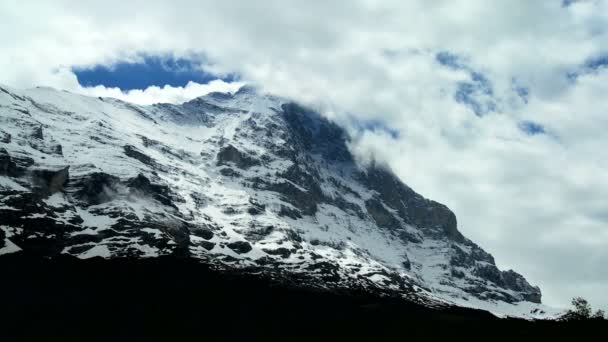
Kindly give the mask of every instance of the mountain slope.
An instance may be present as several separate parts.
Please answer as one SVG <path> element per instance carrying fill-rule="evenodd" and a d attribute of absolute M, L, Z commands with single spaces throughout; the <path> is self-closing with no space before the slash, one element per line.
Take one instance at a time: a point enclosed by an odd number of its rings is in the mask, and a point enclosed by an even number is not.
<path fill-rule="evenodd" d="M 196 258 L 215 267 L 267 274 L 302 286 L 324 288 L 356 288 L 400 296 L 430 306 L 455 304 L 488 309 L 496 313 L 534 317 L 550 314 L 540 303 L 541 293 L 516 272 L 498 270 L 492 256 L 458 232 L 455 215 L 444 205 L 424 198 L 400 181 L 387 167 L 358 165 L 348 149 L 345 131 L 312 111 L 285 99 L 259 93 L 246 86 L 235 94 L 214 93 L 180 105 L 138 106 L 108 98 L 91 98 L 45 88 L 19 91 L 1 87 L 0 98 L 0 254 L 24 251 L 45 256 L 68 254 L 84 259 L 98 256 L 106 258 L 129 257 L 138 258 L 168 255 Z"/>

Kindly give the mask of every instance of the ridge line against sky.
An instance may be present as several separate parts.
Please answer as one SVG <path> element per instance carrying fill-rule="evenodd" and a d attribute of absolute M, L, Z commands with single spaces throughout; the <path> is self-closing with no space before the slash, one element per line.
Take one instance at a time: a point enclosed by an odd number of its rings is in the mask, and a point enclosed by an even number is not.
<path fill-rule="evenodd" d="M 0 63 L 3 73 L 0 83 L 19 88 L 48 86 L 94 96 L 110 96 L 137 103 L 183 102 L 211 91 L 234 91 L 245 82 L 259 85 L 265 91 L 309 104 L 355 133 L 351 148 L 360 160 L 379 159 L 386 161 L 406 184 L 427 197 L 446 204 L 457 214 L 460 231 L 494 255 L 500 267 L 515 269 L 542 288 L 547 304 L 565 306 L 573 296 L 584 295 L 595 305 L 608 309 L 608 272 L 602 272 L 608 262 L 608 148 L 608 101 L 608 1 L 515 0 L 403 1 L 275 1 L 145 1 L 24 1 L 8 0 L 0 3 Z M 186 67 L 188 76 L 171 71 L 149 82 L 157 83 L 142 89 L 143 83 L 118 89 L 107 79 L 94 87 L 77 77 L 97 68 L 112 68 L 124 76 L 123 64 L 147 66 L 146 58 L 171 70 Z"/>

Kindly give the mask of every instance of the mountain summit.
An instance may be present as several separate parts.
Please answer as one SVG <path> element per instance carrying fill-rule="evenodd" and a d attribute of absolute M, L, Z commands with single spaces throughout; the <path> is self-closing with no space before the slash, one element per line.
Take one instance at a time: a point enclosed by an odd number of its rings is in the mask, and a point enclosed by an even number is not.
<path fill-rule="evenodd" d="M 92 98 L 46 88 L 21 91 L 2 87 L 0 91 L 0 254 L 23 252 L 50 257 L 66 254 L 81 258 L 145 258 L 169 255 L 197 259 L 216 268 L 263 274 L 302 286 L 324 289 L 355 288 L 403 298 L 430 306 L 457 305 L 481 308 L 505 315 L 536 317 L 549 313 L 541 303 L 541 289 L 530 285 L 518 272 L 498 270 L 493 257 L 458 231 L 456 217 L 450 209 L 415 192 L 384 166 L 357 164 L 347 145 L 348 137 L 344 130 L 313 111 L 294 102 L 244 87 L 235 94 L 212 93 L 181 105 L 165 104 L 139 106 L 109 98 Z"/>

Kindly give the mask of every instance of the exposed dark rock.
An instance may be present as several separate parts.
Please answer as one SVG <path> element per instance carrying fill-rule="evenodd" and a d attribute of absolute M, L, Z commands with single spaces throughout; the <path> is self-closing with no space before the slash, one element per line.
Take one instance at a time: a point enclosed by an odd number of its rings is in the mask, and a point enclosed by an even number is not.
<path fill-rule="evenodd" d="M 340 281 L 341 278 L 338 272 L 340 266 L 330 262 L 323 261 L 317 262 L 312 264 L 307 267 L 307 269 L 315 272 L 321 276 L 322 281 L 330 283 Z"/>
<path fill-rule="evenodd" d="M 8 153 L 5 148 L 0 148 L 0 175 L 6 175 L 12 177 L 19 177 L 22 172 L 15 162 L 13 161 L 11 157 Z"/>
<path fill-rule="evenodd" d="M 289 217 L 293 219 L 297 219 L 302 218 L 302 216 L 298 210 L 287 207 L 288 206 L 281 205 L 280 210 L 278 213 L 279 216 L 284 216 Z"/>
<path fill-rule="evenodd" d="M 465 273 L 455 268 L 452 268 L 451 271 L 450 270 L 452 276 L 461 279 L 465 277 Z"/>
<path fill-rule="evenodd" d="M 521 292 L 523 295 L 525 300 L 536 303 L 541 303 L 541 293 L 540 288 L 530 285 L 525 278 L 521 275 L 511 270 L 501 272 L 504 283 L 506 287 L 515 291 Z"/>
<path fill-rule="evenodd" d="M 75 197 L 83 201 L 85 205 L 98 205 L 112 200 L 117 195 L 117 187 L 120 182 L 120 178 L 101 172 L 94 172 L 82 178 L 76 182 L 76 185 L 79 190 L 75 192 Z"/>
<path fill-rule="evenodd" d="M 501 272 L 495 265 L 494 258 L 489 254 L 473 243 L 467 240 L 467 244 L 470 248 L 472 252 L 468 253 L 457 246 L 452 246 L 450 264 L 452 266 L 451 275 L 460 279 L 462 272 L 454 268 L 459 267 L 471 269 L 473 274 L 500 287 L 512 290 L 521 293 L 522 297 L 521 299 L 513 298 L 508 294 L 504 293 L 500 295 L 501 300 L 505 300 L 513 302 L 523 299 L 532 302 L 540 303 L 541 295 L 540 288 L 532 286 L 520 275 L 512 271 Z M 486 299 L 493 295 L 484 294 Z M 481 290 L 487 291 L 486 287 L 480 287 Z M 476 295 L 481 296 L 478 292 Z"/>
<path fill-rule="evenodd" d="M 166 206 L 175 207 L 171 199 L 170 190 L 168 186 L 164 185 L 155 184 L 151 183 L 149 179 L 142 174 L 139 174 L 138 176 L 131 179 L 127 182 L 127 185 L 130 189 L 130 193 L 137 196 L 142 196 L 140 195 L 151 197 Z"/>
<path fill-rule="evenodd" d="M 19 227 L 21 232 L 12 236 L 10 240 L 22 249 L 33 255 L 37 255 L 47 257 L 52 257 L 60 254 L 69 241 L 68 237 L 68 233 L 78 229 L 78 226 L 67 225 L 62 222 L 58 222 L 52 211 L 47 208 L 39 195 L 31 193 L 27 193 L 18 197 L 15 196 L 4 202 L 10 206 L 19 210 L 0 210 L 0 216 L 2 219 L 2 224 L 11 227 Z"/>
<path fill-rule="evenodd" d="M 501 273 L 496 266 L 492 265 L 485 264 L 483 265 L 477 265 L 474 270 L 473 274 L 490 281 L 497 285 L 502 286 L 503 282 L 502 274 Z"/>
<path fill-rule="evenodd" d="M 224 108 L 214 104 L 210 103 L 203 97 L 199 97 L 185 103 L 181 107 L 186 110 L 196 114 L 195 118 L 189 117 L 190 120 L 195 119 L 201 124 L 205 124 L 209 122 L 209 118 L 208 113 L 220 113 L 224 111 Z"/>
<path fill-rule="evenodd" d="M 346 243 L 343 241 L 333 242 L 335 241 L 320 241 L 319 244 L 322 245 L 330 247 L 337 250 L 344 250 L 346 246 Z"/>
<path fill-rule="evenodd" d="M 31 135 L 31 137 L 37 139 L 42 140 L 44 139 L 43 130 L 42 126 L 39 126 L 35 128 Z"/>
<path fill-rule="evenodd" d="M 163 222 L 159 222 L 157 226 L 152 228 L 163 230 L 170 235 L 171 239 L 176 243 L 172 251 L 172 255 L 182 257 L 190 257 L 190 252 L 189 247 L 191 243 L 190 236 L 190 229 L 193 227 L 188 223 L 183 221 L 173 220 Z"/>
<path fill-rule="evenodd" d="M 397 232 L 397 235 L 401 240 L 405 242 L 418 243 L 422 243 L 423 241 L 422 239 L 415 234 L 411 232 L 404 230 Z"/>
<path fill-rule="evenodd" d="M 322 256 L 318 254 L 313 252 L 313 253 L 310 254 L 310 256 L 313 261 L 316 260 L 323 259 L 323 257 Z"/>
<path fill-rule="evenodd" d="M 227 177 L 240 177 L 241 175 L 240 173 L 228 167 L 223 167 L 225 168 L 220 169 L 220 174 Z"/>
<path fill-rule="evenodd" d="M 165 155 L 169 155 L 178 159 L 183 160 L 187 158 L 187 153 L 182 150 L 178 150 L 174 149 L 159 141 L 145 137 L 146 136 L 138 135 L 142 140 L 144 147 L 151 147 L 156 149 L 160 151 Z"/>
<path fill-rule="evenodd" d="M 59 170 L 32 170 L 32 179 L 36 189 L 35 192 L 39 194 L 44 197 L 46 197 L 58 192 L 62 191 L 69 179 L 69 166 L 68 166 Z"/>
<path fill-rule="evenodd" d="M 3 199 L 4 205 L 17 209 L 21 212 L 14 212 L 14 210 L 4 211 L 0 217 L 2 217 L 3 224 L 15 227 L 19 227 L 22 223 L 20 222 L 22 215 L 25 215 L 37 213 L 41 214 L 46 212 L 45 206 L 41 199 L 41 197 L 31 192 L 25 192 L 10 196 Z"/>
<path fill-rule="evenodd" d="M 314 215 L 317 211 L 318 204 L 329 201 L 325 197 L 315 176 L 310 173 L 313 171 L 307 172 L 301 168 L 295 163 L 285 172 L 277 176 L 283 177 L 289 181 L 267 184 L 266 190 L 278 192 L 284 196 L 285 201 L 298 208 L 303 215 Z"/>
<path fill-rule="evenodd" d="M 249 252 L 252 250 L 252 246 L 248 242 L 244 241 L 236 241 L 227 244 L 227 247 L 239 254 L 244 254 Z"/>
<path fill-rule="evenodd" d="M 213 238 L 214 234 L 210 229 L 203 227 L 198 226 L 196 227 L 190 229 L 190 230 L 192 234 L 207 240 Z"/>
<path fill-rule="evenodd" d="M 476 260 L 481 261 L 483 261 L 491 264 L 495 264 L 495 261 L 493 256 L 485 251 L 475 244 L 469 241 L 468 240 L 468 244 L 470 244 L 471 248 L 471 257 Z"/>
<path fill-rule="evenodd" d="M 12 139 L 12 135 L 6 132 L 0 132 L 0 143 L 8 144 L 11 143 Z"/>
<path fill-rule="evenodd" d="M 207 199 L 202 194 L 198 193 L 191 193 L 190 196 L 193 200 L 196 208 L 198 209 L 203 207 L 206 206 L 207 202 Z"/>
<path fill-rule="evenodd" d="M 289 258 L 292 252 L 289 249 L 282 247 L 275 249 L 262 249 L 264 252 L 270 255 L 277 255 L 285 259 L 285 258 Z"/>
<path fill-rule="evenodd" d="M 542 303 L 542 295 L 541 291 L 539 287 L 534 287 L 534 290 L 530 292 L 522 292 L 522 295 L 524 300 L 539 304 Z"/>
<path fill-rule="evenodd" d="M 485 291 L 484 292 L 483 287 L 479 287 L 475 292 L 476 292 L 476 296 L 480 299 L 486 301 L 490 300 L 493 301 L 504 301 L 508 303 L 513 303 L 517 302 L 517 298 L 516 298 L 509 294 L 505 292 L 499 291 L 493 292 Z"/>
<path fill-rule="evenodd" d="M 380 199 L 388 206 L 396 210 L 401 218 L 407 223 L 414 225 L 426 232 L 432 235 L 436 231 L 448 238 L 457 241 L 464 241 L 464 238 L 457 229 L 457 224 L 455 215 L 444 205 L 431 200 L 426 199 L 401 182 L 394 174 L 385 167 L 373 165 L 368 168 L 367 172 L 361 175 L 360 180 L 366 184 L 372 189 L 377 191 L 380 195 Z"/>
<path fill-rule="evenodd" d="M 341 197 L 335 197 L 328 201 L 335 206 L 348 213 L 349 212 L 356 215 L 358 218 L 362 219 L 366 218 L 361 208 L 358 204 L 352 203 L 347 201 Z"/>
<path fill-rule="evenodd" d="M 31 116 L 31 114 L 29 110 L 30 109 L 25 108 L 15 107 L 13 107 L 14 110 L 23 114 L 28 115 L 26 116 Z"/>
<path fill-rule="evenodd" d="M 52 153 L 62 156 L 63 156 L 63 151 L 62 146 L 61 144 L 57 144 L 52 147 Z"/>
<path fill-rule="evenodd" d="M 348 138 L 344 130 L 335 124 L 327 120 L 320 119 L 320 114 L 292 102 L 281 105 L 285 119 L 291 130 L 293 136 L 295 145 L 300 146 L 308 151 L 321 154 L 327 160 L 342 162 L 352 162 L 352 156 L 346 144 Z"/>
<path fill-rule="evenodd" d="M 400 222 L 383 206 L 381 202 L 376 199 L 370 199 L 365 202 L 366 208 L 371 217 L 372 217 L 378 226 L 388 229 L 395 230 L 400 228 L 401 226 Z"/>
<path fill-rule="evenodd" d="M 8 153 L 6 149 L 0 147 L 0 174 L 6 175 L 10 177 L 19 177 L 25 174 L 26 169 L 34 164 L 34 159 L 27 157 L 18 157 L 12 156 Z"/>
<path fill-rule="evenodd" d="M 246 94 L 250 94 L 253 95 L 257 93 L 257 90 L 255 86 L 251 85 L 245 85 L 241 87 L 240 87 L 238 91 L 233 95 L 236 96 L 241 96 Z"/>
<path fill-rule="evenodd" d="M 215 100 L 220 101 L 225 101 L 233 98 L 233 95 L 229 93 L 217 92 L 212 92 L 206 95 L 206 96 Z"/>
<path fill-rule="evenodd" d="M 146 111 L 142 110 L 139 106 L 125 102 L 121 103 L 125 108 L 130 110 L 136 113 L 142 117 L 155 123 L 155 125 L 159 123 L 149 115 Z"/>
<path fill-rule="evenodd" d="M 227 207 L 222 210 L 222 213 L 229 215 L 233 215 L 238 213 L 238 212 L 235 208 L 231 207 Z"/>
<path fill-rule="evenodd" d="M 460 247 L 452 246 L 450 262 L 451 266 L 457 266 L 462 267 L 469 268 L 475 265 L 475 259 L 470 255 L 464 251 Z"/>
<path fill-rule="evenodd" d="M 265 212 L 265 206 L 263 205 L 255 206 L 257 205 L 253 205 L 247 209 L 247 212 L 251 215 L 259 215 Z"/>
<path fill-rule="evenodd" d="M 281 183 L 271 184 L 268 188 L 268 190 L 277 192 L 283 195 L 285 200 L 297 208 L 305 215 L 313 215 L 317 212 L 317 207 L 318 199 L 315 194 L 309 191 L 304 191 L 289 182 L 283 182 Z"/>
<path fill-rule="evenodd" d="M 262 266 L 274 264 L 275 262 L 275 260 L 274 259 L 267 256 L 264 256 L 254 260 L 254 262 L 258 265 Z"/>
<path fill-rule="evenodd" d="M 260 240 L 272 233 L 275 229 L 275 227 L 271 225 L 258 225 L 253 222 L 249 223 L 249 229 L 246 231 L 245 236 L 248 241 L 255 242 Z"/>
<path fill-rule="evenodd" d="M 215 246 L 215 244 L 211 242 L 207 241 L 198 241 L 196 244 L 206 249 L 207 250 L 212 250 Z"/>
<path fill-rule="evenodd" d="M 13 99 L 21 101 L 25 101 L 25 98 L 21 96 L 14 94 L 6 89 L 5 89 L 2 87 L 0 87 L 0 92 L 2 92 L 12 97 Z"/>
<path fill-rule="evenodd" d="M 126 145 L 123 147 L 124 151 L 124 152 L 127 156 L 138 160 L 144 164 L 151 166 L 153 166 L 157 163 L 153 159 L 137 149 L 137 148 L 131 145 Z"/>
<path fill-rule="evenodd" d="M 148 138 L 144 136 L 140 136 L 141 140 L 142 138 L 142 142 L 144 146 L 144 147 L 148 147 L 155 146 L 161 144 L 159 141 Z"/>
<path fill-rule="evenodd" d="M 251 201 L 249 201 L 251 205 L 247 210 L 247 212 L 251 215 L 259 215 L 265 212 L 266 206 L 263 204 L 259 203 L 256 201 L 252 199 L 249 200 Z"/>
<path fill-rule="evenodd" d="M 361 198 L 361 195 L 356 191 L 345 185 L 344 184 L 333 177 L 330 177 L 329 180 L 332 184 L 342 192 L 345 193 L 352 195 L 357 198 Z"/>
<path fill-rule="evenodd" d="M 93 244 L 101 242 L 103 238 L 103 234 L 78 234 L 80 235 L 76 235 L 69 238 L 70 242 L 70 244 L 76 245 Z M 80 251 L 84 252 L 93 246 L 87 246 L 90 247 Z M 77 252 L 80 253 L 82 252 Z"/>
<path fill-rule="evenodd" d="M 303 240 L 301 236 L 300 236 L 298 232 L 289 230 L 290 231 L 286 231 L 285 233 L 288 239 L 293 242 L 297 244 L 294 245 L 298 248 L 298 243 L 302 242 Z"/>
<path fill-rule="evenodd" d="M 217 156 L 217 165 L 224 165 L 232 163 L 237 167 L 241 169 L 246 169 L 250 167 L 255 166 L 260 164 L 259 160 L 256 159 L 240 151 L 232 145 L 227 146 L 222 148 L 221 149 Z"/>

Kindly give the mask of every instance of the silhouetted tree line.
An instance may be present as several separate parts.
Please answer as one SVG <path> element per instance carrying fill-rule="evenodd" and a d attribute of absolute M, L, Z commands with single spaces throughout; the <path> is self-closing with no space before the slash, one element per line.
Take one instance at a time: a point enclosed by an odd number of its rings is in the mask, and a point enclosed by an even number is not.
<path fill-rule="evenodd" d="M 572 299 L 571 303 L 573 307 L 562 317 L 563 320 L 570 321 L 596 320 L 606 320 L 607 318 L 604 310 L 598 309 L 594 314 L 592 308 L 587 300 L 581 297 L 576 297 Z"/>

